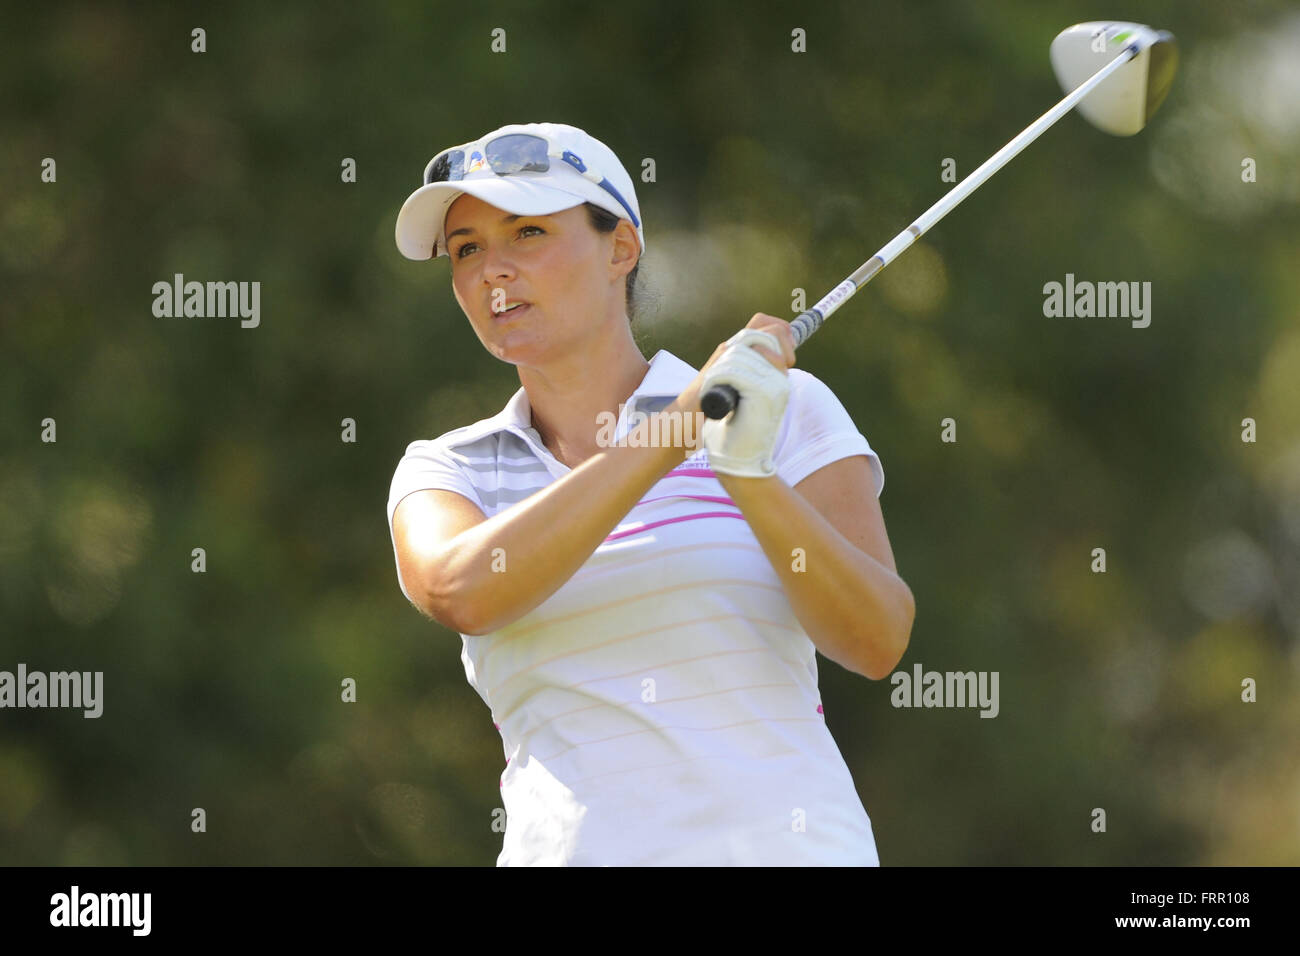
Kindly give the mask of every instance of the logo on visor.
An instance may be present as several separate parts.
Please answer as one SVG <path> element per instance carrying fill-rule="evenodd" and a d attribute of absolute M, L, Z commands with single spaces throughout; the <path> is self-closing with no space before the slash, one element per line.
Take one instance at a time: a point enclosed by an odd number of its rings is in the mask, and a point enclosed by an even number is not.
<path fill-rule="evenodd" d="M 465 171 L 466 176 L 486 166 L 485 158 L 481 152 L 475 150 L 470 156 Z"/>

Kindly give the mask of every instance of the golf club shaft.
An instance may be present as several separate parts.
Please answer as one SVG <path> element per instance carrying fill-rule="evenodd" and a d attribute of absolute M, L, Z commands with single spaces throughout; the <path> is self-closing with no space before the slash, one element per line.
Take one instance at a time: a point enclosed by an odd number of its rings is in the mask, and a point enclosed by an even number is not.
<path fill-rule="evenodd" d="M 796 348 L 815 332 L 825 320 L 902 252 L 1020 152 L 1074 107 L 1078 102 L 1141 51 L 1141 46 L 1134 42 L 1021 132 L 947 193 L 810 309 L 799 315 L 792 323 Z M 716 385 L 701 400 L 701 408 L 710 419 L 722 419 L 733 410 L 740 396 L 732 386 Z"/>

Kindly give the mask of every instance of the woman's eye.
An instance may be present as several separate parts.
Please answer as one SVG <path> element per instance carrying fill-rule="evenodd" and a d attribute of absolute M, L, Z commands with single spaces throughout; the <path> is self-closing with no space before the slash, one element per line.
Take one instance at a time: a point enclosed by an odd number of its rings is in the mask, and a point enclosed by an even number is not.
<path fill-rule="evenodd" d="M 467 250 L 475 248 L 476 244 L 472 242 L 466 242 L 457 249 L 454 254 L 457 259 L 462 258 L 467 254 Z M 545 234 L 545 230 L 538 226 L 529 224 L 522 227 L 518 230 L 518 234 L 522 236 L 527 230 L 535 230 L 540 234 Z"/>

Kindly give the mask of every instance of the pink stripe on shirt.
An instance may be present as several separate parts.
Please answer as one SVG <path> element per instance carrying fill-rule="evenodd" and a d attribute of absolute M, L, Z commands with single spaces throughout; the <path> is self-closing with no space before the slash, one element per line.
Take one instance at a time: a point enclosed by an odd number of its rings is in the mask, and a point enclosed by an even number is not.
<path fill-rule="evenodd" d="M 734 501 L 728 497 L 718 496 L 692 495 L 666 495 L 654 498 L 644 499 L 638 502 L 638 505 L 645 504 L 657 501 L 681 498 L 711 502 L 735 506 Z"/>
<path fill-rule="evenodd" d="M 653 528 L 678 522 L 714 517 L 725 517 L 738 518 L 744 520 L 744 514 L 737 512 L 703 512 L 690 515 L 667 519 L 647 524 L 627 531 L 617 532 L 606 537 L 604 541 L 612 541 L 627 536 L 643 532 Z"/>

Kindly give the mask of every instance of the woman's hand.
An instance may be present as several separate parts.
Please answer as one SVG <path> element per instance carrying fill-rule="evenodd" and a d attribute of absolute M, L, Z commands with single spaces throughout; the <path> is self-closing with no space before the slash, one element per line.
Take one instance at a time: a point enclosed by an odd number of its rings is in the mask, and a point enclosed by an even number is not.
<path fill-rule="evenodd" d="M 710 463 L 715 473 L 752 478 L 772 477 L 776 471 L 772 457 L 777 433 L 782 422 L 790 388 L 786 372 L 795 362 L 794 338 L 789 323 L 777 317 L 761 313 L 755 315 L 743 330 L 719 346 L 696 378 L 678 400 L 679 408 L 687 408 L 701 424 L 698 441 L 708 449 Z M 698 402 L 702 394 L 717 384 L 729 384 L 741 394 L 741 402 L 728 417 L 720 421 L 704 419 Z"/>
<path fill-rule="evenodd" d="M 767 344 L 759 343 L 750 347 L 764 357 L 776 368 L 783 371 L 795 365 L 795 344 L 790 322 L 768 314 L 759 313 L 754 315 L 742 331 L 753 329 L 774 335 L 780 344 L 780 350 L 775 350 Z M 679 396 L 675 403 L 680 410 L 694 414 L 701 411 L 699 400 L 702 394 L 701 385 L 711 369 L 733 343 L 731 339 L 719 344 L 697 376 Z"/>

